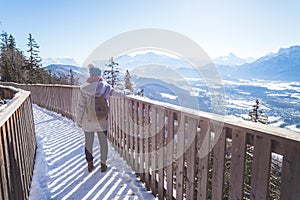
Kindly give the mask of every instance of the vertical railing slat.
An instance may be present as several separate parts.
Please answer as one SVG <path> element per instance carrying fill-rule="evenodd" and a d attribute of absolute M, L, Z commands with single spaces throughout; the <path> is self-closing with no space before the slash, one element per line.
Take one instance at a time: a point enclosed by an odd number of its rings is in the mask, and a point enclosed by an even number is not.
<path fill-rule="evenodd" d="M 213 167 L 212 188 L 212 199 L 219 200 L 223 199 L 223 191 L 224 175 L 224 171 L 225 165 L 224 167 L 225 160 L 225 156 L 226 150 L 225 152 L 226 146 L 226 133 L 227 129 L 223 129 L 223 126 L 216 126 L 215 129 L 216 129 L 215 134 L 213 150 Z"/>
<path fill-rule="evenodd" d="M 15 138 L 16 150 L 17 158 L 17 162 L 18 168 L 20 175 L 21 186 L 22 191 L 26 191 L 25 186 L 24 188 L 25 182 L 23 174 L 22 176 L 23 172 L 23 168 L 24 169 L 22 164 L 23 162 L 20 146 L 21 146 L 20 141 L 20 136 L 21 132 L 20 127 L 20 122 L 18 116 L 19 110 L 19 108 L 13 116 L 13 120 L 16 122 L 15 127 L 15 134 L 16 132 Z"/>
<path fill-rule="evenodd" d="M 300 195 L 300 145 L 292 142 L 291 143 L 285 146 L 285 151 L 283 157 L 282 176 L 281 189 L 280 198 L 283 199 L 299 199 Z"/>
<path fill-rule="evenodd" d="M 210 121 L 206 119 L 201 119 L 200 122 L 200 129 L 199 139 L 197 140 L 198 144 L 197 143 L 198 155 L 199 162 L 198 167 L 198 176 L 197 195 L 197 199 L 207 199 L 208 197 L 208 162 L 209 156 L 210 128 Z"/>
<path fill-rule="evenodd" d="M 139 102 L 138 117 L 138 126 L 139 134 L 138 132 L 139 144 L 139 151 L 138 155 L 139 159 L 139 171 L 141 180 L 144 182 L 145 181 L 144 158 L 145 154 L 144 148 L 145 144 L 144 135 L 144 106 L 142 102 Z"/>
<path fill-rule="evenodd" d="M 0 157 L 1 177 L 1 186 L 3 191 L 3 195 L 2 193 L 4 199 L 9 199 L 9 186 L 8 172 L 7 163 L 6 165 L 7 160 L 5 150 L 5 142 L 6 144 L 5 135 L 5 126 L 2 126 L 1 129 L 0 136 L 0 140 L 2 148 L 0 150 Z"/>
<path fill-rule="evenodd" d="M 186 175 L 186 199 L 194 199 L 195 197 L 195 181 L 196 173 L 195 169 L 196 163 L 196 147 L 197 123 L 197 119 L 192 118 L 188 116 L 187 123 L 187 143 L 186 149 L 187 147 L 186 157 L 187 167 L 186 165 L 187 170 Z"/>
<path fill-rule="evenodd" d="M 144 127 L 145 131 L 145 150 L 145 179 L 146 187 L 149 188 L 150 188 L 150 172 L 149 167 L 150 169 L 150 137 L 149 133 L 150 129 L 150 113 L 149 108 L 150 108 L 149 104 L 145 104 L 145 123 Z"/>
<path fill-rule="evenodd" d="M 165 114 L 165 110 L 160 110 L 159 108 L 158 113 L 158 127 L 159 131 L 158 138 L 158 162 L 157 160 L 158 168 L 158 189 L 159 199 L 163 199 L 165 196 L 164 187 L 165 187 L 164 183 L 165 179 L 164 180 L 165 162 L 164 163 L 165 155 Z"/>
<path fill-rule="evenodd" d="M 179 113 L 181 114 L 178 117 L 178 127 L 176 145 L 176 156 L 177 160 L 176 165 L 176 199 L 183 199 L 184 189 L 184 167 L 185 169 L 184 163 L 184 159 L 185 135 L 184 127 L 185 121 L 185 117 L 183 113 Z"/>
<path fill-rule="evenodd" d="M 157 129 L 157 110 L 155 107 L 151 107 L 150 112 L 150 118 L 151 122 L 150 126 L 151 144 L 151 189 L 155 196 L 156 196 L 157 192 L 157 181 L 156 177 L 157 167 Z"/>
<path fill-rule="evenodd" d="M 129 162 L 129 128 L 131 122 L 132 124 L 132 119 L 130 115 L 129 114 L 128 108 L 129 104 L 129 102 L 128 98 L 124 98 L 124 107 L 125 105 L 124 113 L 124 117 L 126 120 L 124 126 L 124 142 L 125 160 L 126 160 L 128 164 Z"/>
<path fill-rule="evenodd" d="M 133 169 L 134 167 L 134 148 L 133 150 L 134 146 L 134 127 L 135 121 L 134 121 L 135 119 L 134 118 L 133 103 L 130 99 L 129 104 L 129 117 L 131 117 L 132 121 L 132 123 L 130 123 L 129 131 L 130 147 L 130 164 Z"/>
<path fill-rule="evenodd" d="M 134 153 L 134 163 L 133 167 L 134 171 L 136 171 L 139 176 L 138 170 L 139 172 L 139 160 L 138 156 L 139 148 L 139 140 L 138 136 L 139 132 L 138 127 L 138 102 L 136 101 L 134 101 L 133 115 L 134 117 L 134 132 L 133 130 L 134 138 L 134 143 L 133 147 Z"/>
<path fill-rule="evenodd" d="M 232 199 L 243 199 L 243 187 L 245 163 L 245 159 L 246 139 L 246 133 L 238 130 L 233 130 L 232 133 L 232 153 L 231 157 L 230 174 L 230 183 L 229 198 Z"/>
<path fill-rule="evenodd" d="M 166 175 L 167 183 L 166 198 L 168 199 L 172 199 L 173 197 L 173 165 L 174 141 L 174 113 L 171 111 L 167 111 L 168 120 L 167 125 L 167 132 L 166 130 L 167 135 L 166 142 Z"/>
<path fill-rule="evenodd" d="M 268 195 L 269 187 L 269 179 L 271 148 L 271 140 L 268 138 L 257 136 L 255 136 L 254 141 L 254 150 L 252 167 L 251 180 L 251 199 L 267 199 Z"/>

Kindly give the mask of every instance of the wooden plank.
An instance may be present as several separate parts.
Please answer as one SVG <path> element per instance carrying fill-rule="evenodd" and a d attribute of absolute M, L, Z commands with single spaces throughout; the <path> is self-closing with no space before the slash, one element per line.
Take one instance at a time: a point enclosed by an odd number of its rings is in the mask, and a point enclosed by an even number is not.
<path fill-rule="evenodd" d="M 283 199 L 299 199 L 300 195 L 300 143 L 288 142 L 285 146 L 285 151 L 283 159 L 282 176 L 281 189 L 280 198 Z"/>
<path fill-rule="evenodd" d="M 269 185 L 270 166 L 271 152 L 271 140 L 268 138 L 257 136 L 255 136 L 254 141 L 254 150 L 252 167 L 251 182 L 251 199 L 267 199 L 268 197 Z"/>
<path fill-rule="evenodd" d="M 141 181 L 145 182 L 145 177 L 144 172 L 145 174 L 144 165 L 144 152 L 145 154 L 144 148 L 145 144 L 144 137 L 144 106 L 142 102 L 139 102 L 138 113 L 138 130 L 139 146 L 139 150 L 138 154 L 139 160 L 139 170 Z"/>
<path fill-rule="evenodd" d="M 0 155 L 0 164 L 1 170 L 0 168 L 1 174 L 1 182 L 2 194 L 4 198 L 5 199 L 9 199 L 9 193 L 8 172 L 6 161 L 5 147 L 4 143 L 5 145 L 5 124 L 1 126 L 0 140 L 1 144 Z"/>
<path fill-rule="evenodd" d="M 117 148 L 120 155 L 121 156 L 123 156 L 122 147 L 122 131 L 123 117 L 121 113 L 123 113 L 122 99 L 120 98 L 118 98 L 118 124 L 117 141 L 118 145 Z"/>
<path fill-rule="evenodd" d="M 133 130 L 134 138 L 134 143 L 133 147 L 134 153 L 134 163 L 133 168 L 136 173 L 139 169 L 139 160 L 138 156 L 139 148 L 139 140 L 138 136 L 139 132 L 138 127 L 138 102 L 136 101 L 134 101 L 134 107 L 133 111 L 134 121 L 134 132 Z M 138 172 L 137 174 L 139 175 Z"/>
<path fill-rule="evenodd" d="M 118 114 L 121 115 L 121 122 L 122 120 L 121 127 L 121 141 L 120 139 L 121 157 L 123 157 L 124 159 L 125 155 L 125 127 L 127 120 L 126 121 L 127 116 L 125 116 L 125 109 L 126 105 L 125 104 L 125 99 L 124 97 L 120 97 L 121 101 L 121 113 Z"/>
<path fill-rule="evenodd" d="M 4 196 L 4 192 L 2 186 L 2 180 L 0 180 L 0 195 L 1 199 L 4 199 L 3 194 Z M 1 167 L 1 153 L 0 156 L 0 178 L 2 178 Z M 1 148 L 0 150 L 1 152 Z"/>
<path fill-rule="evenodd" d="M 20 147 L 21 146 L 20 141 L 20 136 L 21 132 L 20 127 L 20 121 L 18 117 L 19 110 L 19 108 L 13 116 L 13 118 L 16 124 L 15 129 L 15 139 L 16 149 L 17 159 L 18 167 L 21 178 L 21 187 L 22 191 L 25 191 L 24 184 L 25 186 L 23 172 L 24 169 L 22 163 L 23 165 L 23 162 Z"/>
<path fill-rule="evenodd" d="M 210 131 L 210 121 L 206 119 L 200 119 L 200 133 L 197 141 L 198 157 L 197 159 L 199 159 L 198 174 L 197 179 L 198 177 L 197 194 L 197 199 L 207 199 L 208 197 L 208 167 L 209 151 Z"/>
<path fill-rule="evenodd" d="M 110 97 L 110 130 L 111 130 L 109 134 L 111 136 L 109 137 L 112 144 L 113 145 L 114 145 L 114 141 L 115 127 L 116 123 L 115 125 L 115 119 L 116 115 L 115 110 L 116 105 L 115 101 L 115 97 Z"/>
<path fill-rule="evenodd" d="M 8 170 L 10 174 L 11 177 L 9 177 L 10 179 L 9 198 L 14 199 L 18 198 L 14 195 L 16 195 L 16 181 L 15 183 L 17 177 L 15 177 L 15 172 L 16 172 L 15 168 L 16 168 L 14 161 L 14 155 L 13 157 L 14 152 L 12 147 L 12 143 L 11 132 L 12 132 L 11 127 L 11 116 L 6 122 L 6 132 L 7 146 L 7 150 L 9 162 Z"/>
<path fill-rule="evenodd" d="M 134 148 L 133 150 L 134 146 L 134 123 L 135 125 L 134 119 L 133 102 L 130 101 L 129 104 L 130 105 L 129 110 L 129 116 L 131 117 L 132 121 L 132 123 L 130 123 L 129 138 L 130 136 L 130 164 L 133 169 L 134 167 Z"/>
<path fill-rule="evenodd" d="M 17 120 L 18 124 L 18 140 L 19 152 L 21 162 L 20 169 L 22 177 L 22 185 L 23 191 L 26 191 L 27 187 L 27 181 L 25 175 L 25 164 L 24 160 L 26 159 L 23 152 L 24 152 L 23 150 L 24 148 L 22 132 L 23 131 L 22 126 L 23 119 L 21 119 L 20 112 L 22 112 L 21 109 L 20 111 L 16 113 Z"/>
<path fill-rule="evenodd" d="M 233 130 L 232 133 L 232 151 L 230 169 L 230 181 L 229 198 L 232 199 L 243 199 L 243 185 L 244 179 L 245 161 L 245 157 L 246 137 L 246 133 L 238 130 Z"/>
<path fill-rule="evenodd" d="M 121 115 L 121 122 L 122 120 L 121 129 L 121 142 L 120 140 L 121 148 L 121 153 L 122 157 L 125 157 L 125 129 L 126 131 L 125 126 L 127 122 L 127 116 L 125 116 L 125 107 L 126 107 L 125 103 L 125 99 L 124 97 L 120 97 L 121 99 L 121 113 L 118 114 Z"/>
<path fill-rule="evenodd" d="M 124 100 L 125 107 L 124 112 L 124 116 L 126 116 L 126 119 L 124 127 L 124 146 L 125 156 L 125 160 L 126 160 L 128 164 L 129 162 L 129 126 L 131 122 L 132 124 L 131 118 L 129 114 L 128 108 L 129 106 L 128 98 L 124 98 L 125 102 Z"/>
<path fill-rule="evenodd" d="M 117 102 L 119 106 L 117 108 L 118 117 L 117 126 L 117 137 L 116 135 L 117 139 L 116 137 L 117 141 L 117 149 L 120 155 L 122 156 L 121 147 L 122 129 L 121 131 L 122 127 L 122 114 L 119 113 L 122 113 L 121 98 L 117 98 Z"/>
<path fill-rule="evenodd" d="M 110 100 L 111 100 L 110 105 L 110 110 L 111 114 L 110 112 L 111 116 L 110 118 L 111 122 L 110 121 L 111 125 L 111 128 L 110 126 L 111 132 L 110 134 L 109 132 L 110 136 L 110 141 L 113 147 L 115 145 L 114 140 L 114 135 L 116 131 L 115 129 L 116 121 L 116 113 L 115 109 L 116 105 L 115 100 L 116 102 L 115 97 L 111 97 Z"/>
<path fill-rule="evenodd" d="M 187 159 L 186 158 L 187 163 L 186 182 L 186 198 L 189 199 L 195 199 L 195 181 L 196 173 L 195 169 L 196 163 L 196 142 L 197 136 L 196 138 L 197 130 L 197 126 L 198 124 L 197 119 L 189 117 L 187 119 L 187 137 L 188 141 L 187 146 L 187 151 L 186 155 Z"/>
<path fill-rule="evenodd" d="M 117 140 L 117 131 L 118 125 L 117 123 L 118 119 L 117 104 L 117 98 L 114 98 L 114 104 L 115 102 L 114 111 L 114 119 L 113 117 L 114 122 L 114 126 L 113 139 L 113 146 L 115 147 L 117 143 L 116 138 Z"/>
<path fill-rule="evenodd" d="M 167 127 L 166 150 L 166 177 L 167 183 L 166 198 L 168 199 L 172 199 L 173 197 L 173 164 L 174 154 L 173 156 L 174 150 L 174 113 L 171 111 L 167 111 L 167 115 L 168 119 Z"/>
<path fill-rule="evenodd" d="M 23 132 L 25 143 L 25 149 L 24 149 L 26 166 L 26 175 L 28 186 L 27 184 L 27 189 L 26 191 L 30 189 L 31 173 L 31 167 L 30 160 L 29 160 L 31 148 L 30 141 L 30 129 L 29 131 L 28 126 L 27 119 L 29 118 L 28 114 L 28 110 L 25 108 L 25 104 L 24 104 L 21 106 L 23 110 L 22 114 L 23 112 L 24 121 L 25 125 L 24 129 L 25 131 Z"/>
<path fill-rule="evenodd" d="M 118 146 L 118 138 L 119 140 L 118 136 L 119 122 L 119 116 L 120 118 L 119 114 L 118 116 L 119 110 L 118 111 L 119 107 L 120 106 L 116 106 L 115 110 L 116 114 L 115 116 L 117 117 L 115 117 L 116 123 L 114 137 L 114 147 L 117 148 Z M 116 98 L 116 104 L 118 105 L 118 98 Z"/>
<path fill-rule="evenodd" d="M 185 115 L 182 113 L 181 112 L 178 116 L 178 127 L 177 131 L 176 150 L 176 160 L 177 158 L 176 165 L 176 199 L 183 199 L 183 195 L 185 187 L 184 186 L 184 167 L 185 169 L 184 162 L 184 157 L 185 137 L 185 133 L 184 129 L 185 119 Z"/>
<path fill-rule="evenodd" d="M 2 129 L 2 133 L 3 141 L 2 146 L 3 144 L 3 154 L 5 166 L 5 172 L 7 183 L 7 190 L 9 198 L 13 198 L 12 193 L 13 189 L 12 180 L 13 176 L 11 173 L 11 169 L 10 156 L 8 140 L 8 122 L 7 122 L 1 127 Z"/>
<path fill-rule="evenodd" d="M 150 107 L 149 104 L 145 104 L 145 128 L 144 126 L 145 134 L 145 154 L 145 180 L 146 186 L 147 188 L 151 188 L 150 175 L 150 151 L 150 133 L 149 135 L 150 129 L 150 110 L 149 112 Z"/>
<path fill-rule="evenodd" d="M 225 152 L 226 146 L 226 133 L 227 129 L 223 129 L 223 127 L 221 126 L 216 126 L 215 136 L 214 140 L 213 155 L 213 167 L 212 188 L 212 199 L 223 199 L 223 189 L 224 177 L 224 173 L 225 165 L 224 167 L 225 160 L 225 156 L 226 150 Z"/>
<path fill-rule="evenodd" d="M 158 127 L 159 131 L 158 138 L 157 143 L 158 141 L 158 158 L 157 162 L 158 166 L 158 195 L 159 199 L 163 199 L 165 197 L 164 190 L 164 181 L 165 181 L 164 177 L 165 163 L 164 164 L 165 151 L 164 147 L 165 143 L 165 110 L 158 110 Z"/>
<path fill-rule="evenodd" d="M 157 110 L 155 107 L 151 107 L 150 111 L 151 119 L 150 129 L 151 139 L 151 179 L 151 187 L 152 193 L 156 196 L 158 191 L 157 190 L 157 181 L 156 177 L 157 165 L 157 134 Z"/>
<path fill-rule="evenodd" d="M 28 117 L 24 114 L 26 113 L 24 107 L 24 105 L 23 105 L 19 108 L 21 109 L 20 116 L 20 121 L 22 125 L 21 127 L 22 131 L 21 133 L 22 147 L 23 160 L 24 164 L 24 168 L 23 175 L 25 179 L 25 191 L 28 191 L 30 187 L 30 183 L 31 177 L 29 174 L 30 174 L 28 158 L 29 155 L 28 154 L 27 135 L 27 130 L 26 117 Z"/>
<path fill-rule="evenodd" d="M 9 119 L 7 122 L 8 130 L 7 128 L 9 147 L 9 151 L 10 157 L 9 155 L 11 167 L 10 169 L 13 174 L 12 183 L 12 191 L 11 198 L 16 199 L 22 199 L 23 197 L 23 192 L 21 189 L 21 181 L 20 172 L 17 163 L 18 158 L 17 157 L 17 152 L 15 143 L 16 143 L 15 137 L 16 131 L 15 126 L 15 122 L 13 119 L 13 118 L 14 113 Z"/>

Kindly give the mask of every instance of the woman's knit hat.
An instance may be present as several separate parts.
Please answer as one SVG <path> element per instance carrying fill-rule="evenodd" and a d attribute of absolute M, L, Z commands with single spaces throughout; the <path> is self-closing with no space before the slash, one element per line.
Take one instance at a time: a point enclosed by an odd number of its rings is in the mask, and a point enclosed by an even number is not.
<path fill-rule="evenodd" d="M 90 76 L 101 76 L 101 72 L 102 73 L 100 69 L 95 67 L 93 64 L 90 64 L 88 65 Z"/>

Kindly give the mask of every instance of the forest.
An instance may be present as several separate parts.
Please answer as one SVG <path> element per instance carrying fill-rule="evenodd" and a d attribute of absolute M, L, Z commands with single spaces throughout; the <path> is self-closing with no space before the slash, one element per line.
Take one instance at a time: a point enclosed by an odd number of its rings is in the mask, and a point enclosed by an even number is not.
<path fill-rule="evenodd" d="M 35 84 L 39 83 L 44 84 L 54 84 L 77 85 L 80 83 L 71 68 L 69 74 L 63 74 L 57 75 L 48 70 L 43 69 L 41 63 L 42 59 L 39 54 L 40 53 L 38 44 L 33 37 L 31 33 L 28 34 L 27 43 L 27 49 L 24 51 L 17 47 L 16 40 L 13 35 L 3 31 L 0 36 L 0 82 L 11 82 L 27 84 Z"/>

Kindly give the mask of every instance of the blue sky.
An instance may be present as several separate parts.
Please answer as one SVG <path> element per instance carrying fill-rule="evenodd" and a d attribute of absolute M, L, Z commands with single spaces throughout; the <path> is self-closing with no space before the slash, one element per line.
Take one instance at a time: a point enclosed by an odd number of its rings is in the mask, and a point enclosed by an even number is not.
<path fill-rule="evenodd" d="M 37 0 L 18 1 L 14 0 L 0 0 L 1 9 L 0 16 L 0 30 L 13 35 L 16 39 L 18 48 L 26 50 L 27 37 L 30 32 L 40 46 L 40 54 L 42 58 L 68 57 L 73 58 L 81 65 L 91 52 L 101 44 L 112 37 L 127 31 L 144 28 L 159 28 L 175 31 L 188 37 L 200 45 L 212 58 L 226 55 L 232 52 L 240 57 L 260 57 L 270 52 L 277 52 L 279 48 L 300 44 L 300 1 L 296 0 L 213 0 L 119 0 L 111 0 L 107 1 L 99 0 L 51 0 L 47 1 Z"/>

